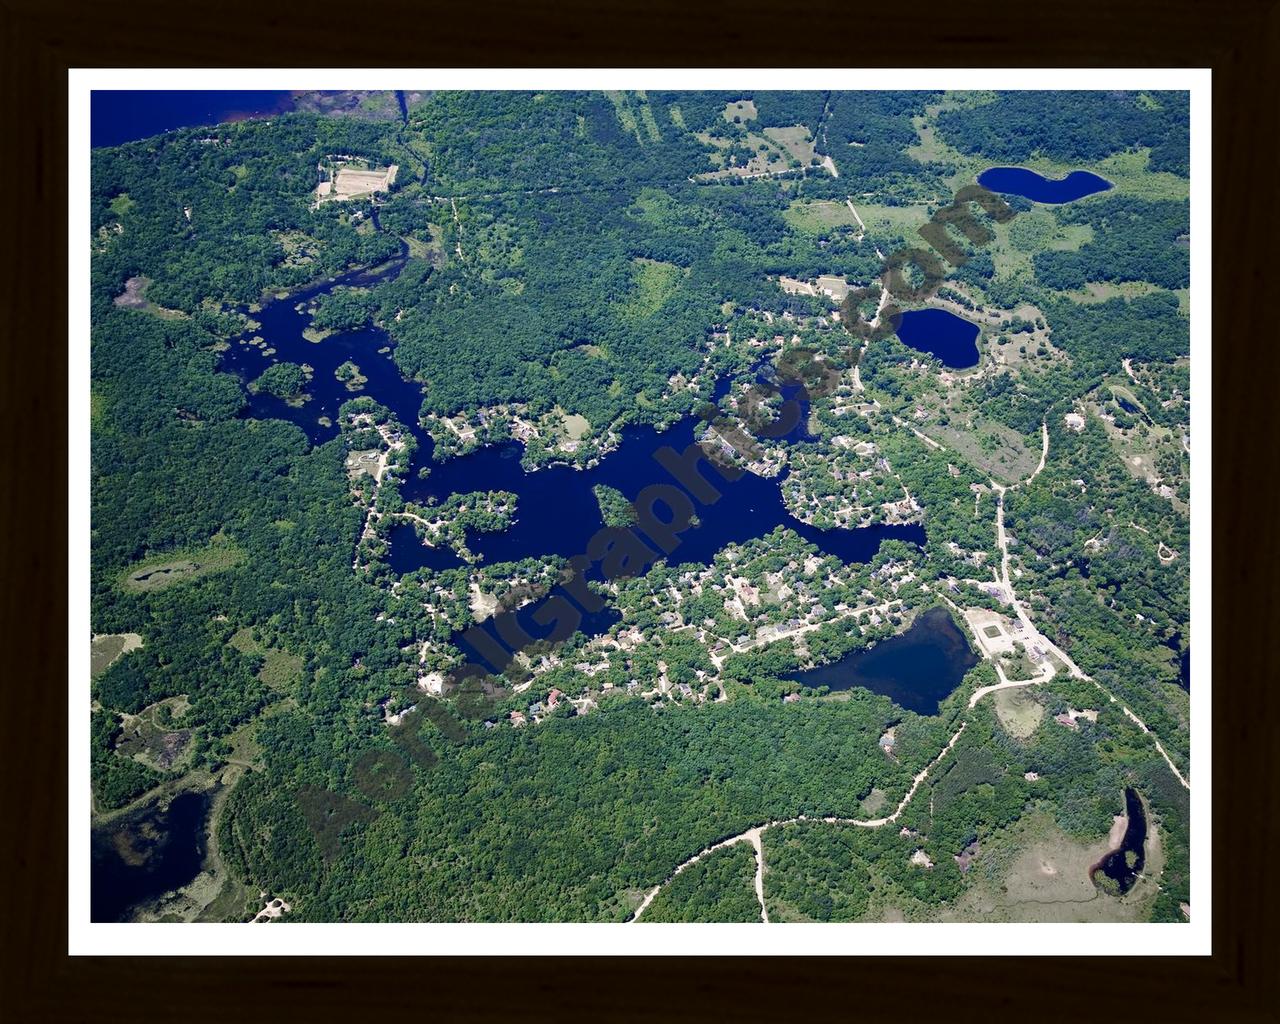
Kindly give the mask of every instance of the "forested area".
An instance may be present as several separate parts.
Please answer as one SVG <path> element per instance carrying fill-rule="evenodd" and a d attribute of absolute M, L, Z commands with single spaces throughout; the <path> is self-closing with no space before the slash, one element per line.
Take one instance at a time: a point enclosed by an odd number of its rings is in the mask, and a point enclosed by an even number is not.
<path fill-rule="evenodd" d="M 757 922 L 761 921 L 759 904 L 753 889 L 755 869 L 754 851 L 749 843 L 741 842 L 735 845 L 708 855 L 684 871 L 663 888 L 640 920 L 644 922 Z"/>
<path fill-rule="evenodd" d="M 1047 287 L 1058 290 L 1072 290 L 1092 281 L 1126 282 L 1143 281 L 1169 289 L 1187 287 L 1190 281 L 1189 204 L 1185 201 L 1148 201 L 1119 196 L 1098 199 L 1058 212 L 1057 217 L 1061 224 L 1087 224 L 1093 231 L 1093 239 L 1076 252 L 1050 251 L 1036 253 L 1034 263 L 1037 280 Z"/>
<path fill-rule="evenodd" d="M 947 760 L 931 775 L 924 798 L 912 802 L 898 822 L 879 830 L 804 821 L 765 831 L 765 893 L 772 920 L 850 921 L 872 919 L 892 907 L 906 912 L 908 920 L 927 920 L 973 885 L 988 888 L 1001 879 L 998 867 L 1020 843 L 1014 828 L 1023 817 L 1045 812 L 1069 840 L 1093 845 L 1107 834 L 1125 786 L 1135 786 L 1154 805 L 1159 819 L 1150 822 L 1170 856 L 1151 910 L 1156 919 L 1173 920 L 1178 903 L 1188 898 L 1186 867 L 1187 797 L 1140 733 L 1117 709 L 1103 706 L 1096 723 L 1081 719 L 1077 728 L 1065 728 L 1052 717 L 1070 707 L 1099 707 L 1097 691 L 1087 684 L 1056 682 L 1032 699 L 1043 707 L 1040 725 L 1022 740 L 1002 728 L 987 702 L 968 715 L 966 731 Z M 999 889 L 992 896 L 998 905 L 1008 895 Z"/>
<path fill-rule="evenodd" d="M 996 679 L 986 661 L 928 718 L 860 688 L 842 696 L 802 688 L 787 675 L 889 638 L 940 597 L 947 580 L 989 574 L 995 525 L 989 467 L 963 449 L 924 443 L 904 426 L 939 379 L 939 364 L 887 337 L 869 345 L 856 392 L 842 363 L 839 393 L 817 398 L 800 441 L 770 443 L 793 502 L 812 498 L 815 524 L 843 528 L 829 505 L 856 486 L 876 522 L 906 493 L 926 527 L 924 547 L 889 540 L 864 562 L 846 565 L 781 526 L 704 565 L 660 563 L 643 577 L 595 586 L 618 616 L 605 635 L 620 651 L 606 666 L 585 635 L 529 656 L 531 686 L 465 717 L 455 705 L 420 731 L 431 755 L 370 788 L 368 759 L 404 753 L 390 716 L 428 698 L 423 680 L 462 663 L 456 634 L 484 616 L 489 600 L 516 606 L 565 570 L 563 557 L 483 564 L 466 549 L 469 532 L 506 530 L 521 514 L 515 493 L 483 489 L 406 504 L 400 481 L 432 472 L 417 448 L 435 436 L 435 459 L 513 435 L 512 409 L 542 433 L 525 442 L 524 466 L 593 461 L 627 424 L 671 425 L 733 379 L 727 409 L 779 354 L 807 346 L 835 361 L 851 344 L 826 295 L 784 293 L 778 277 L 872 282 L 885 252 L 914 240 L 906 207 L 935 203 L 952 168 L 908 156 L 937 93 L 655 93 L 435 93 L 411 107 L 406 124 L 292 115 L 186 130 L 94 153 L 92 179 L 92 630 L 146 637 L 94 679 L 91 746 L 95 810 L 119 808 L 188 772 L 245 769 L 217 824 L 222 856 L 237 879 L 289 895 L 296 920 L 624 920 L 650 888 L 698 850 L 765 821 L 802 815 L 860 817 L 877 791 L 892 808 L 965 718 L 967 732 L 903 815 L 911 834 L 802 824 L 766 832 L 766 897 L 782 919 L 855 920 L 890 898 L 949 904 L 967 885 L 953 856 L 1042 807 L 1073 837 L 1104 831 L 1119 786 L 1139 785 L 1172 837 L 1159 914 L 1172 919 L 1187 885 L 1185 793 L 1117 712 L 1075 731 L 1047 722 L 1025 743 L 1005 735 L 986 703 L 966 712 L 965 694 Z M 1186 319 L 1169 290 L 1087 304 L 1064 294 L 1088 282 L 1187 285 L 1187 203 L 1116 194 L 1058 208 L 1049 224 L 1093 233 L 1076 251 L 1030 243 L 1019 273 L 975 247 L 945 297 L 977 317 L 978 298 L 1012 309 L 1034 301 L 1056 357 L 982 372 L 969 382 L 971 408 L 1038 447 L 1041 422 L 1051 429 L 1051 458 L 1036 482 L 1007 496 L 1007 522 L 1032 615 L 1047 635 L 1144 718 L 1183 766 L 1191 754 L 1168 644 L 1188 635 L 1187 516 L 1127 470 L 1095 415 L 1080 434 L 1063 428 L 1062 414 L 1090 400 L 1120 429 L 1180 429 L 1189 386 Z M 337 437 L 313 445 L 299 426 L 247 412 L 265 394 L 311 409 L 312 367 L 277 358 L 241 379 L 219 360 L 267 301 L 294 303 L 297 288 L 396 257 L 397 273 L 363 287 L 338 286 L 306 309 L 317 346 L 333 333 L 378 327 L 403 374 L 421 386 L 424 423 L 400 423 L 372 394 L 341 405 Z M 1007 94 L 937 115 L 947 142 L 992 160 L 1095 160 L 1136 147 L 1151 148 L 1151 169 L 1186 173 L 1178 96 Z M 741 843 L 682 873 L 647 910 L 645 920 L 758 920 L 750 845 Z M 813 164 L 758 178 L 703 179 L 720 142 L 798 124 L 841 176 Z M 340 153 L 400 170 L 389 192 L 315 204 L 318 166 Z M 390 530 L 406 522 L 462 564 L 398 574 L 386 559 Z M 186 744 L 179 767 L 158 767 L 122 744 L 142 715 Z M 877 235 L 844 218 L 846 197 L 871 195 L 889 227 Z M 635 515 L 621 490 L 596 488 L 602 524 L 626 525 Z M 518 729 L 511 718 L 558 690 L 579 701 Z M 1115 390 L 1122 359 L 1135 360 L 1146 384 Z M 356 391 L 372 364 L 361 357 L 336 371 Z M 131 278 L 145 278 L 145 304 L 114 304 Z M 347 461 L 359 452 L 386 456 L 382 478 Z M 1083 695 L 1055 689 L 1043 697 L 1052 715 Z M 755 638 L 805 621 L 801 641 Z M 1181 488 L 1190 468 L 1163 455 L 1168 477 Z M 972 585 L 954 599 L 994 608 Z M 750 126 L 724 115 L 752 101 Z M 936 862 L 924 872 L 908 860 L 920 848 Z M 1169 565 L 1156 556 L 1162 542 L 1184 555 Z M 897 732 L 893 757 L 877 744 L 889 727 Z M 661 677 L 675 693 L 641 698 Z M 588 421 L 568 451 L 567 422 Z M 643 637 L 621 656 L 623 631 Z M 1053 780 L 1033 790 L 1023 772 Z"/>
<path fill-rule="evenodd" d="M 1151 149 L 1150 169 L 1187 176 L 1189 168 L 1189 94 L 1182 92 L 1120 92 L 1100 91 L 1013 91 L 998 93 L 990 102 L 941 112 L 937 122 L 943 138 L 962 152 L 978 154 L 999 161 L 1020 163 L 1037 153 L 1059 162 L 1094 161 L 1138 146 Z"/>
<path fill-rule="evenodd" d="M 453 750 L 433 728 L 427 738 L 441 759 L 428 773 L 414 767 L 411 789 L 391 804 L 364 808 L 352 825 L 338 855 L 327 862 L 290 791 L 303 785 L 330 786 L 365 801 L 352 787 L 349 760 L 368 745 L 349 740 L 351 754 L 336 759 L 299 714 L 278 715 L 262 726 L 269 770 L 243 783 L 232 796 L 222 826 L 223 851 L 248 878 L 268 875 L 284 890 L 298 894 L 305 920 L 622 920 L 646 890 L 701 848 L 764 820 L 798 813 L 856 815 L 861 798 L 876 784 L 902 793 L 911 766 L 891 766 L 875 746 L 892 706 L 884 699 L 853 704 L 802 703 L 781 710 L 748 699 L 708 705 L 694 712 L 651 709 L 640 699 L 621 698 L 590 716 L 551 720 L 533 730 L 477 730 Z"/>

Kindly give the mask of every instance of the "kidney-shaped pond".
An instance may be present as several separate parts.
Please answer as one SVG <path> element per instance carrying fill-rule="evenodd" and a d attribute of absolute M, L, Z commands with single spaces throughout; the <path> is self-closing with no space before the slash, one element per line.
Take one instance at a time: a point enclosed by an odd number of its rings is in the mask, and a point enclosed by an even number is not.
<path fill-rule="evenodd" d="M 1015 167 L 995 167 L 982 172 L 977 179 L 979 184 L 994 192 L 1017 195 L 1038 203 L 1059 204 L 1070 202 L 1090 195 L 1108 190 L 1113 186 L 1106 179 L 1087 171 L 1073 171 L 1061 179 L 1049 179 L 1027 168 Z"/>
<path fill-rule="evenodd" d="M 944 309 L 928 308 L 901 313 L 896 334 L 903 343 L 916 350 L 935 356 L 945 365 L 954 369 L 968 369 L 979 363 L 979 352 L 976 342 L 980 329 L 978 325 Z"/>

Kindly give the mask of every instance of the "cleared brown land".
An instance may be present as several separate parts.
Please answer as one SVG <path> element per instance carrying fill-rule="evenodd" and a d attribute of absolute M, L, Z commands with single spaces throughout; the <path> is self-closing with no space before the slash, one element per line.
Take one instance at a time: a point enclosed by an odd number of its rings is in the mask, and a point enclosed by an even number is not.
<path fill-rule="evenodd" d="M 318 183 L 315 193 L 318 203 L 334 200 L 347 200 L 389 189 L 394 182 L 399 166 L 394 164 L 386 168 L 375 168 L 370 170 L 356 169 L 345 165 L 339 168 L 332 180 Z"/>

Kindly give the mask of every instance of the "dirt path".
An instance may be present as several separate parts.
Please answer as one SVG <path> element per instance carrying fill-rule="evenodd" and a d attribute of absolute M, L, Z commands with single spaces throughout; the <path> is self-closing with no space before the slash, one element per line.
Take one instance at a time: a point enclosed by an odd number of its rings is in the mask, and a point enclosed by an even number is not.
<path fill-rule="evenodd" d="M 928 446 L 936 450 L 947 452 L 947 448 L 935 440 L 919 430 L 906 421 L 895 415 L 892 418 L 893 423 L 900 428 L 904 427 L 909 430 L 923 442 Z"/>
<path fill-rule="evenodd" d="M 882 313 L 891 300 L 890 292 L 882 284 L 880 298 L 875 315 L 869 325 L 873 330 L 879 326 Z M 858 359 L 853 368 L 853 386 L 856 391 L 865 391 L 860 375 L 860 363 L 870 343 L 869 337 L 863 344 L 859 352 Z M 851 201 L 849 205 L 853 209 Z"/>
<path fill-rule="evenodd" d="M 754 850 L 756 869 L 754 879 L 754 889 L 760 906 L 762 923 L 770 924 L 764 896 L 763 883 L 764 857 L 761 836 L 763 830 L 758 828 L 749 831 L 746 835 Z"/>
<path fill-rule="evenodd" d="M 865 224 L 858 213 L 852 201 L 851 197 L 846 197 L 846 204 L 857 221 L 864 235 L 867 229 Z"/>
<path fill-rule="evenodd" d="M 1025 631 L 1024 644 L 1037 643 L 1060 659 L 1073 677 L 1093 683 L 1112 703 L 1120 703 L 1115 696 L 1099 683 L 1082 671 L 1068 655 L 1039 631 L 1032 622 L 1027 611 L 1018 600 L 1010 576 L 1007 538 L 1004 526 L 1004 501 L 1006 488 L 992 482 L 992 486 L 997 495 L 997 541 L 1001 551 L 1000 583 Z M 1156 735 L 1133 711 L 1121 702 L 1122 712 L 1145 733 L 1151 736 L 1157 750 L 1182 786 L 1190 792 L 1189 781 L 1173 762 Z M 983 689 L 987 692 L 1005 687 L 996 686 Z M 1047 456 L 1048 437 L 1045 431 L 1045 452 Z M 971 707 L 976 703 L 977 695 L 970 702 Z"/>
<path fill-rule="evenodd" d="M 1022 483 L 1029 484 L 1045 467 L 1049 450 L 1049 435 L 1046 421 L 1042 421 L 1042 454 L 1036 470 Z"/>
<path fill-rule="evenodd" d="M 1045 673 L 1027 680 L 1009 680 L 1004 677 L 999 665 L 995 664 L 997 673 L 1002 680 L 1000 683 L 982 687 L 975 691 L 967 704 L 970 709 L 974 708 L 981 699 L 988 694 L 1002 690 L 1019 688 L 1041 684 L 1053 678 L 1054 672 Z"/>
<path fill-rule="evenodd" d="M 647 893 L 627 923 L 633 923 L 638 920 L 660 891 L 684 870 L 716 851 L 744 842 L 751 842 L 756 854 L 756 870 L 754 886 L 761 908 L 762 922 L 769 923 L 763 890 L 764 857 L 761 836 L 769 828 L 813 820 L 829 824 L 848 825 L 867 828 L 878 828 L 896 821 L 910 802 L 922 782 L 954 746 L 967 725 L 963 722 L 940 753 L 914 777 L 912 784 L 891 815 L 875 819 L 842 818 L 833 816 L 813 819 L 803 815 L 791 818 L 771 820 L 706 848 L 676 867 L 668 878 Z"/>

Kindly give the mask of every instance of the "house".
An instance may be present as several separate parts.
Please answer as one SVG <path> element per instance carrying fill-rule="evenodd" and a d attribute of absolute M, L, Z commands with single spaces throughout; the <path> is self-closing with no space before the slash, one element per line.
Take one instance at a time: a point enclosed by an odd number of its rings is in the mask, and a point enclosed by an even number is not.
<path fill-rule="evenodd" d="M 556 708 L 559 702 L 564 695 L 561 691 L 553 688 L 550 692 L 547 699 L 547 706 L 550 710 Z"/>
<path fill-rule="evenodd" d="M 782 696 L 782 703 L 792 703 L 800 701 L 801 697 L 798 693 L 790 693 Z"/>
<path fill-rule="evenodd" d="M 526 725 L 526 717 L 521 711 L 511 711 L 509 718 L 513 727 L 520 727 Z"/>

